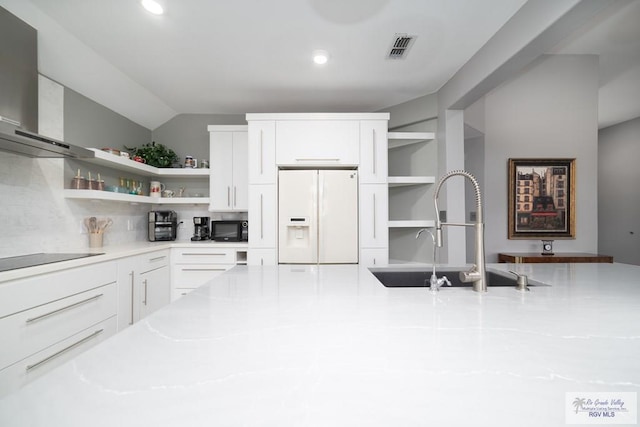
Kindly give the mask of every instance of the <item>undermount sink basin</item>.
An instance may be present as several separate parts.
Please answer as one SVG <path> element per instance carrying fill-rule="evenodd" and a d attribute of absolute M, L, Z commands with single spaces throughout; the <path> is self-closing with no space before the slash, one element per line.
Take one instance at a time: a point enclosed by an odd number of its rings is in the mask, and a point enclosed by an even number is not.
<path fill-rule="evenodd" d="M 432 270 L 392 270 L 370 269 L 373 275 L 386 287 L 430 287 L 430 279 L 432 274 Z M 459 268 L 436 268 L 438 279 L 445 275 L 451 283 L 451 287 L 473 287 L 473 282 L 462 282 L 459 277 L 459 273 L 469 269 Z M 508 286 L 516 287 L 516 277 L 504 272 L 499 273 L 492 271 L 487 271 L 487 286 L 501 287 Z M 541 283 L 529 280 L 528 287 L 542 285 Z M 441 288 L 448 288 L 449 286 L 445 285 Z"/>

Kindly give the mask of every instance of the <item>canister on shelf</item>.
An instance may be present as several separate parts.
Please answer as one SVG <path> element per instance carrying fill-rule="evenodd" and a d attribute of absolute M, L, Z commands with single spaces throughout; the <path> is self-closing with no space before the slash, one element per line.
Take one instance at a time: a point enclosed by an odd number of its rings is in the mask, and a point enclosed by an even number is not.
<path fill-rule="evenodd" d="M 201 160 L 200 164 L 200 168 L 209 168 L 209 161 L 207 160 Z"/>

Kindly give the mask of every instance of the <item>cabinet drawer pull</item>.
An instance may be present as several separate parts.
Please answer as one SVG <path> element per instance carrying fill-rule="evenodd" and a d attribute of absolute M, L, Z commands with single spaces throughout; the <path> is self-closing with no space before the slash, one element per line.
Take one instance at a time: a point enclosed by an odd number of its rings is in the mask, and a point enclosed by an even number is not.
<path fill-rule="evenodd" d="M 376 195 L 374 192 L 373 197 L 373 239 L 376 239 Z"/>
<path fill-rule="evenodd" d="M 148 286 L 148 282 L 146 278 L 143 282 L 144 284 L 144 300 L 142 301 L 145 306 L 147 305 Z"/>
<path fill-rule="evenodd" d="M 91 302 L 98 299 L 103 296 L 103 294 L 99 294 L 94 296 L 78 302 L 69 305 L 55 310 L 41 315 L 36 317 L 26 319 L 26 323 L 29 324 L 38 321 L 53 315 L 58 314 L 64 311 L 72 309 L 84 304 Z"/>
<path fill-rule="evenodd" d="M 154 262 L 165 259 L 167 257 L 165 256 L 159 256 L 161 257 L 157 257 L 149 259 L 149 262 Z"/>
<path fill-rule="evenodd" d="M 373 172 L 373 175 L 376 175 L 376 133 L 375 129 L 372 130 L 373 136 L 373 154 L 372 158 L 373 162 L 372 168 Z"/>
<path fill-rule="evenodd" d="M 338 158 L 297 158 L 294 160 L 299 161 L 333 161 L 338 162 L 342 159 Z"/>
<path fill-rule="evenodd" d="M 264 230 L 263 213 L 263 194 L 261 194 L 260 197 L 260 236 L 261 240 L 264 239 L 264 235 L 263 230 Z"/>
<path fill-rule="evenodd" d="M 201 268 L 183 268 L 182 271 L 226 271 L 226 268 L 210 268 L 205 267 Z"/>
<path fill-rule="evenodd" d="M 70 345 L 47 357 L 33 364 L 26 366 L 25 370 L 28 372 L 43 365 L 52 360 L 73 349 L 79 346 L 96 337 L 104 331 L 104 329 L 101 329 L 94 332 L 90 335 Z"/>
<path fill-rule="evenodd" d="M 237 205 L 237 188 L 238 187 L 234 186 L 233 191 L 233 206 L 236 207 Z"/>
<path fill-rule="evenodd" d="M 230 195 L 230 188 L 231 187 L 227 186 L 227 203 L 229 207 L 231 206 Z"/>
<path fill-rule="evenodd" d="M 263 131 L 261 128 L 260 133 L 260 175 L 263 175 L 263 167 L 264 159 L 263 161 L 264 156 L 263 149 Z"/>

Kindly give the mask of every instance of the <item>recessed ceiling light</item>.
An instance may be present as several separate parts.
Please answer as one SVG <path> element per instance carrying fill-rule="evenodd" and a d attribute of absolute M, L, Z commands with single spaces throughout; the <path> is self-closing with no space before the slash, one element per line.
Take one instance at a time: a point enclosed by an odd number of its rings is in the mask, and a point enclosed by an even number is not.
<path fill-rule="evenodd" d="M 323 65 L 327 63 L 329 58 L 329 54 L 327 51 L 323 50 L 315 50 L 313 53 L 313 62 L 319 65 Z"/>
<path fill-rule="evenodd" d="M 158 3 L 154 0 L 141 0 L 141 3 L 144 8 L 151 13 L 157 15 L 162 15 L 164 12 L 163 7 Z"/>

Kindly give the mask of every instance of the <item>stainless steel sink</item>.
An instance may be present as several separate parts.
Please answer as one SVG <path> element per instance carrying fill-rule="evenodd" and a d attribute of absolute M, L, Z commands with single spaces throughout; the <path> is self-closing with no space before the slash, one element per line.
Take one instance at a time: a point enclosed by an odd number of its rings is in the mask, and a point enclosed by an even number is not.
<path fill-rule="evenodd" d="M 432 273 L 431 269 L 398 270 L 370 269 L 371 273 L 386 287 L 430 287 L 430 280 Z M 486 271 L 488 286 L 502 287 L 507 286 L 517 287 L 516 276 L 505 272 Z M 468 269 L 464 268 L 450 268 L 445 267 L 435 269 L 438 277 L 446 276 L 451 283 L 451 287 L 472 287 L 473 283 L 469 282 L 462 282 L 459 277 L 459 273 Z M 542 283 L 529 280 L 528 286 L 545 286 Z M 442 289 L 449 286 L 442 286 Z"/>

